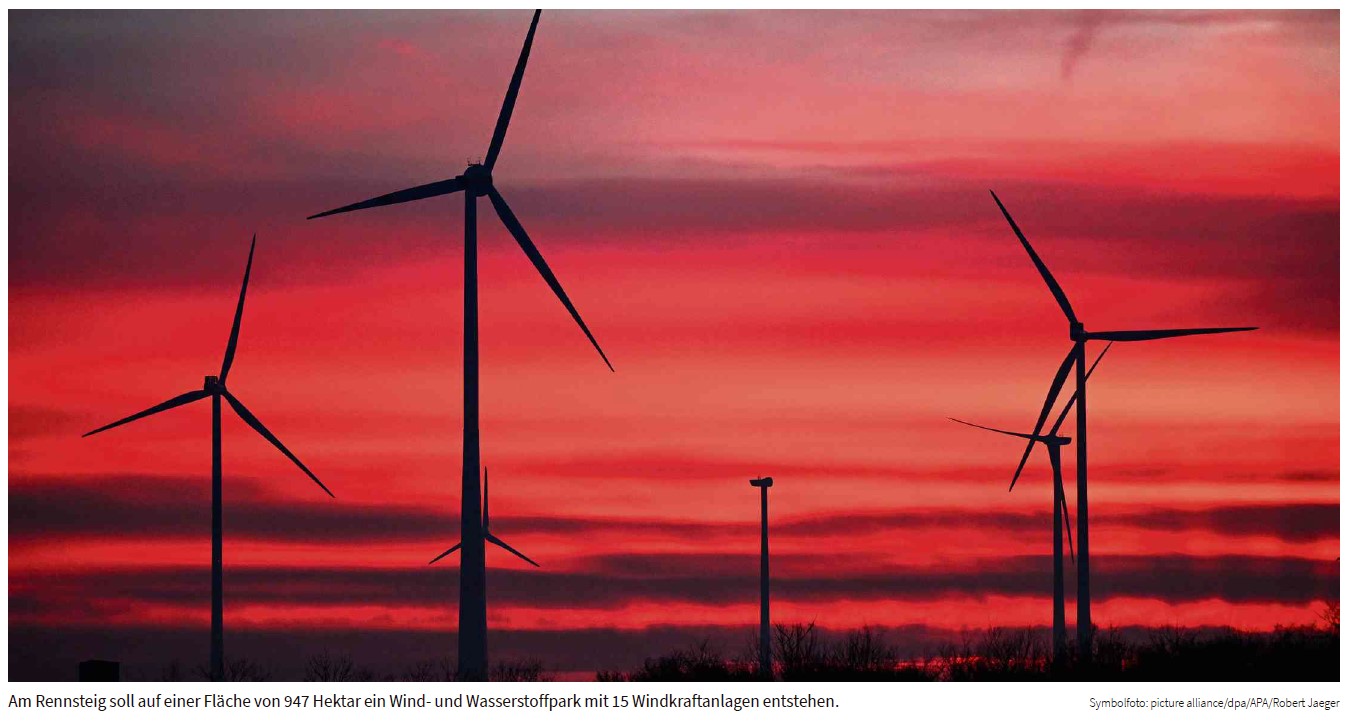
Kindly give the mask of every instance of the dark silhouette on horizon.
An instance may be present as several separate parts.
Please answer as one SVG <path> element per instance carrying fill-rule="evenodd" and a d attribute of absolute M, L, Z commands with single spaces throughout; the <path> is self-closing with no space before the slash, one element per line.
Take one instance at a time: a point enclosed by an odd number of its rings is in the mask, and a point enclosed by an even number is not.
<path fill-rule="evenodd" d="M 760 603 L 759 675 L 766 680 L 772 680 L 773 676 L 772 662 L 770 612 L 769 536 L 768 531 L 768 489 L 773 486 L 773 477 L 765 477 L 750 480 L 750 485 L 761 490 L 761 512 Z"/>
<path fill-rule="evenodd" d="M 225 399 L 240 418 L 278 449 L 332 498 L 332 492 L 226 388 L 226 380 L 233 363 L 239 335 L 246 294 L 256 242 L 254 234 L 234 318 L 219 376 L 206 376 L 202 389 L 185 393 L 142 411 L 81 435 L 87 437 L 142 418 L 208 397 L 212 399 L 212 619 L 210 654 L 210 674 L 212 680 L 222 681 L 224 673 L 223 640 L 223 581 L 221 411 L 221 397 Z"/>
<path fill-rule="evenodd" d="M 480 467 L 477 288 L 477 198 L 487 195 L 499 218 L 600 355 L 610 370 L 614 369 L 571 301 L 494 183 L 492 171 L 499 155 L 516 101 L 541 12 L 536 9 L 514 71 L 483 163 L 471 163 L 460 176 L 398 191 L 310 216 L 310 219 L 460 192 L 464 191 L 464 389 L 461 521 L 461 563 L 458 642 L 459 680 L 484 680 L 488 671 L 486 643 L 487 628 L 484 536 L 481 527 L 478 471 Z"/>
<path fill-rule="evenodd" d="M 1090 340 L 1133 342 L 1185 336 L 1251 331 L 1259 327 L 1232 327 L 1107 331 L 1098 332 L 1088 331 L 1075 314 L 1066 295 L 996 194 L 990 190 L 992 197 L 1031 259 L 1069 323 L 1069 337 L 1073 345 L 1056 372 L 1032 433 L 1038 436 L 1071 369 L 1075 367 L 1076 374 L 1074 398 L 1077 404 L 1076 427 L 1077 522 L 1078 528 L 1077 581 L 1078 588 L 1076 625 L 1080 660 L 1090 664 L 1093 649 L 1091 643 L 1092 629 L 1090 609 L 1090 560 L 1087 479 L 1087 411 L 1085 345 Z M 1024 467 L 1036 440 L 1030 439 L 1012 480 L 1013 485 Z"/>
<path fill-rule="evenodd" d="M 483 489 L 482 493 L 483 507 L 483 514 L 481 527 L 484 540 L 492 543 L 510 552 L 523 560 L 536 567 L 540 567 L 540 565 L 494 535 L 490 531 L 489 513 L 488 480 L 487 471 L 484 467 L 483 474 Z M 428 562 L 428 564 L 433 564 L 461 548 L 463 544 L 462 541 L 456 544 Z"/>
<path fill-rule="evenodd" d="M 1053 492 L 1053 638 L 1052 655 L 1055 666 L 1061 666 L 1066 658 L 1067 649 L 1063 551 L 1064 532 L 1067 533 L 1069 555 L 1074 559 L 1070 520 L 1062 478 L 1061 463 L 1061 449 L 1072 441 L 1070 437 L 1062 437 L 1057 434 L 1076 400 L 1074 393 L 1047 434 L 1035 435 L 1014 432 L 980 425 L 954 418 L 950 419 L 961 424 L 1043 444 L 1048 454 L 1052 470 Z M 1085 376 L 1089 378 L 1113 342 L 1099 354 Z"/>
<path fill-rule="evenodd" d="M 77 681 L 82 682 L 120 682 L 121 677 L 120 670 L 120 662 L 95 659 L 81 661 L 78 665 L 78 672 Z"/>
<path fill-rule="evenodd" d="M 1039 627 L 992 627 L 954 631 L 946 640 L 904 650 L 889 638 L 903 627 L 870 626 L 822 631 L 813 622 L 775 625 L 777 674 L 782 681 L 914 682 L 1149 681 L 1283 681 L 1339 681 L 1339 624 L 1278 626 L 1272 631 L 1244 631 L 1229 627 L 1179 628 L 1174 626 L 1106 628 L 1093 637 L 1095 663 L 1089 668 L 1078 667 L 1075 653 L 1070 647 L 1065 665 L 1054 659 Z M 659 655 L 647 657 L 640 667 L 627 670 L 597 670 L 598 682 L 742 682 L 756 679 L 758 663 L 747 654 L 728 655 L 710 639 L 703 638 Z"/>

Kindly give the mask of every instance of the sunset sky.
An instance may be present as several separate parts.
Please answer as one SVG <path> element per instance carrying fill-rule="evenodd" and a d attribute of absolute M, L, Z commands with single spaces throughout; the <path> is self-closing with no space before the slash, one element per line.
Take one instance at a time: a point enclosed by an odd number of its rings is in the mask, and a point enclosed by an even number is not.
<path fill-rule="evenodd" d="M 493 532 L 543 565 L 536 570 L 497 548 L 488 548 L 489 649 L 494 659 L 534 657 L 563 672 L 621 667 L 709 635 L 739 653 L 757 620 L 758 495 L 747 480 L 772 474 L 773 618 L 837 629 L 882 625 L 913 652 L 968 628 L 1049 624 L 1051 491 L 1042 450 L 1009 495 L 1019 443 L 948 422 L 947 416 L 1026 431 L 1068 346 L 1065 320 L 987 192 L 997 190 L 1091 329 L 1259 325 L 1255 333 L 1116 345 L 1091 380 L 1093 621 L 1104 627 L 1310 624 L 1339 590 L 1339 15 L 1333 12 L 544 12 L 495 179 L 616 367 L 611 374 L 495 217 L 479 204 L 483 458 L 492 476 Z M 458 539 L 462 328 L 462 197 L 455 196 L 308 222 L 308 214 L 451 175 L 484 154 L 529 18 L 528 11 L 426 13 L 9 13 L 9 678 L 68 678 L 85 657 L 119 658 L 144 678 L 171 662 L 205 663 L 209 621 L 210 407 L 205 401 L 87 439 L 79 434 L 193 388 L 219 369 L 252 233 L 259 241 L 230 389 L 337 494 L 329 498 L 226 409 L 224 432 L 226 656 L 299 656 L 327 647 L 383 668 L 454 652 L 458 558 L 424 564 Z"/>

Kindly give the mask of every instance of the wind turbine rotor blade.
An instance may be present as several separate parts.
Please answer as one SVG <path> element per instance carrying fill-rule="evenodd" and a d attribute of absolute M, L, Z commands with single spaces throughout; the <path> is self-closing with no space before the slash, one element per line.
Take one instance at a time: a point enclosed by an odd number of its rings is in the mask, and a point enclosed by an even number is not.
<path fill-rule="evenodd" d="M 1056 435 L 1079 396 L 1075 390 L 1052 427 L 1050 434 Z M 1096 367 L 1114 342 L 1109 342 L 1095 360 L 1084 376 L 1084 381 L 1088 380 Z"/>
<path fill-rule="evenodd" d="M 1063 522 L 1067 537 L 1071 560 L 1075 565 L 1075 556 L 1073 548 L 1072 533 L 1072 526 L 1070 521 L 1066 497 L 1063 493 L 1063 489 L 1060 485 L 1059 495 L 1063 516 Z"/>
<path fill-rule="evenodd" d="M 1017 236 L 1064 313 L 1070 322 L 1074 323 L 1078 321 L 1064 292 L 1026 238 L 1008 211 L 994 192 L 989 190 L 1005 218 L 1008 222 Z"/>
<path fill-rule="evenodd" d="M 130 422 L 207 397 L 211 392 L 204 390 L 194 390 L 171 399 L 147 409 L 86 433 L 81 437 L 87 437 Z"/>
<path fill-rule="evenodd" d="M 985 426 L 968 422 L 955 418 L 948 417 L 949 420 L 968 426 L 1019 438 L 1031 440 L 1036 440 L 1031 435 L 1003 430 Z"/>
<path fill-rule="evenodd" d="M 422 185 L 398 191 L 313 215 L 306 218 L 309 220 L 357 210 L 396 204 L 464 191 L 465 185 L 462 176 Z"/>
<path fill-rule="evenodd" d="M 1074 360 L 1074 350 L 1069 351 L 1057 371 L 1046 398 L 1045 403 L 1040 413 L 1031 436 L 1038 437 L 1062 387 L 1066 380 Z M 1036 441 L 1032 438 L 1028 443 L 1009 487 L 1009 492 L 1013 488 L 1028 459 Z"/>
<path fill-rule="evenodd" d="M 489 171 L 493 168 L 501 149 L 516 101 L 539 19 L 542 11 L 536 9 L 532 20 L 497 121 L 484 164 Z"/>
<path fill-rule="evenodd" d="M 240 418 L 271 443 L 296 465 L 332 498 L 336 496 L 274 435 L 233 395 L 227 390 L 222 393 Z"/>
<path fill-rule="evenodd" d="M 539 568 L 541 566 L 528 557 L 513 548 L 506 543 L 490 533 L 485 533 L 485 538 L 490 542 L 508 551 L 532 565 Z"/>
<path fill-rule="evenodd" d="M 462 545 L 462 543 L 456 543 L 455 545 L 431 560 L 428 565 L 435 563 L 459 549 Z"/>
<path fill-rule="evenodd" d="M 1099 363 L 1112 346 L 1114 342 L 1109 342 L 1107 345 L 1093 362 L 1084 376 L 1084 380 L 1089 379 L 1094 370 Z"/>
<path fill-rule="evenodd" d="M 603 351 L 543 258 L 501 195 L 493 186 L 489 186 L 488 195 L 503 223 L 514 237 L 544 279 L 566 308 L 612 372 L 614 368 Z"/>
<path fill-rule="evenodd" d="M 220 374 L 220 380 L 223 385 L 226 379 L 234 358 L 241 324 L 246 292 L 249 280 L 256 242 L 256 234 L 254 234 L 251 244 L 235 315 Z"/>
<path fill-rule="evenodd" d="M 1086 337 L 1090 339 L 1125 342 L 1150 340 L 1176 337 L 1241 332 L 1256 330 L 1259 327 L 1223 327 L 1216 328 L 1167 329 L 1163 330 L 1143 330 L 1088 332 Z"/>

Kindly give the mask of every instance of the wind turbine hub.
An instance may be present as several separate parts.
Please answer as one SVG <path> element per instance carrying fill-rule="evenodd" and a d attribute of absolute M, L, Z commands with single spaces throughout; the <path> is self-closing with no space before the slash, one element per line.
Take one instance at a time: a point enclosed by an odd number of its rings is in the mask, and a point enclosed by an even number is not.
<path fill-rule="evenodd" d="M 1081 322 L 1070 322 L 1070 339 L 1075 342 L 1086 341 L 1086 332 L 1084 326 Z"/>
<path fill-rule="evenodd" d="M 204 383 L 203 390 L 205 391 L 214 392 L 219 390 L 223 390 L 223 386 L 217 376 L 208 376 L 210 375 L 204 377 Z"/>
<path fill-rule="evenodd" d="M 475 163 L 469 165 L 462 176 L 465 182 L 465 190 L 477 196 L 485 196 L 491 185 L 492 178 L 490 169 L 481 164 Z"/>

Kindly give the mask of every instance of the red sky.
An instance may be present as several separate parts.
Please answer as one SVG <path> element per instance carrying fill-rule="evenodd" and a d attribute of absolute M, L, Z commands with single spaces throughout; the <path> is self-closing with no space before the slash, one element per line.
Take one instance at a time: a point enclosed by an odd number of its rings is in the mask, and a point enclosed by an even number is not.
<path fill-rule="evenodd" d="M 1018 430 L 1031 425 L 1067 341 L 1062 316 L 986 191 L 996 189 L 1092 329 L 1258 325 L 1258 333 L 1116 345 L 1091 381 L 1094 621 L 1104 626 L 1306 624 L 1338 593 L 1339 515 L 1339 26 L 1337 13 L 771 13 L 545 12 L 495 179 L 615 365 L 611 375 L 488 209 L 480 204 L 483 458 L 493 474 L 493 531 L 544 565 L 536 571 L 496 548 L 488 553 L 492 637 L 557 667 L 581 670 L 641 659 L 701 630 L 737 630 L 756 621 L 757 496 L 747 479 L 773 474 L 774 618 L 837 629 L 868 623 L 940 636 L 967 627 L 1048 624 L 1050 492 L 1042 451 L 1008 495 L 1019 444 L 947 422 L 947 415 Z M 313 644 L 413 630 L 448 653 L 456 621 L 456 564 L 423 564 L 458 538 L 463 201 L 456 197 L 307 222 L 307 214 L 454 174 L 484 152 L 529 16 L 523 11 L 446 13 L 10 13 L 9 677 L 63 675 L 69 658 L 131 653 L 100 648 L 121 631 L 163 633 L 204 629 L 208 614 L 210 410 L 204 402 L 84 440 L 78 434 L 192 388 L 219 368 L 251 233 L 259 242 L 231 389 L 337 493 L 332 501 L 233 416 L 224 429 L 227 636 L 291 631 Z M 537 640 L 577 640 L 565 657 Z M 205 658 L 204 630 L 186 652 Z M 17 641 L 46 640 L 40 655 Z"/>

